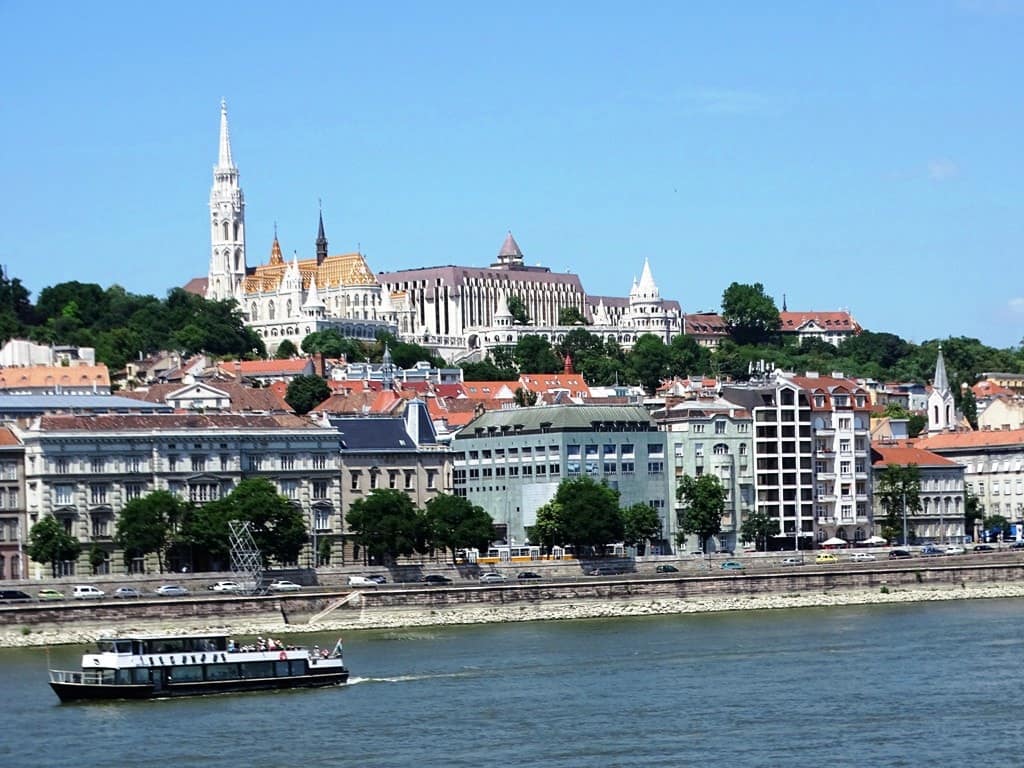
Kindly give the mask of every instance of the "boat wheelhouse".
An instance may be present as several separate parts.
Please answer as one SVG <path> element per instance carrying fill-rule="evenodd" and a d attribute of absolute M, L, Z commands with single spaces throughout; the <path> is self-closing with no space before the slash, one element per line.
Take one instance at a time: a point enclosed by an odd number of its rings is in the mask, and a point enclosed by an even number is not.
<path fill-rule="evenodd" d="M 183 636 L 132 636 L 100 638 L 96 652 L 83 654 L 81 669 L 76 671 L 50 670 L 50 685 L 62 702 L 102 699 L 145 699 L 246 691 L 330 686 L 347 683 L 349 673 L 344 664 L 340 639 L 332 651 L 304 648 L 261 639 L 251 645 L 238 646 L 225 634 L 198 634 Z"/>

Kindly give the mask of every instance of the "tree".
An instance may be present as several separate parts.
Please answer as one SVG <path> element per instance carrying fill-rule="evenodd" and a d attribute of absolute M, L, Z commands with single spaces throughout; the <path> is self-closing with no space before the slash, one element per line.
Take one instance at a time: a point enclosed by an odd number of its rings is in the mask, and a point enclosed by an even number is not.
<path fill-rule="evenodd" d="M 740 529 L 742 542 L 755 542 L 755 548 L 761 551 L 767 551 L 767 538 L 780 533 L 779 522 L 771 517 L 767 512 L 757 510 L 745 516 Z"/>
<path fill-rule="evenodd" d="M 54 517 L 48 516 L 42 519 L 33 526 L 29 535 L 29 540 L 27 551 L 31 559 L 39 563 L 45 564 L 50 563 L 53 577 L 59 576 L 59 566 L 63 562 L 76 560 L 80 554 L 82 547 L 81 543 L 66 530 L 63 524 Z"/>
<path fill-rule="evenodd" d="M 730 335 L 738 344 L 763 344 L 773 339 L 781 324 L 779 312 L 773 300 L 765 294 L 763 285 L 759 282 L 752 285 L 733 282 L 723 293 L 722 304 L 722 317 L 728 327 Z"/>
<path fill-rule="evenodd" d="M 278 346 L 273 357 L 276 359 L 290 359 L 296 356 L 298 352 L 298 350 L 293 342 L 289 339 L 284 339 Z"/>
<path fill-rule="evenodd" d="M 586 319 L 580 310 L 576 307 L 566 307 L 559 310 L 558 321 L 558 325 L 562 326 L 577 325 L 588 325 Z"/>
<path fill-rule="evenodd" d="M 983 518 L 983 532 L 985 540 L 992 541 L 1004 540 L 1011 536 L 1010 521 L 1002 515 L 998 514 L 994 514 Z"/>
<path fill-rule="evenodd" d="M 157 490 L 145 496 L 131 500 L 125 506 L 117 520 L 115 536 L 115 542 L 122 549 L 126 566 L 132 559 L 156 553 L 159 573 L 164 571 L 165 554 L 172 529 L 184 520 L 188 505 L 174 494 L 166 490 Z"/>
<path fill-rule="evenodd" d="M 355 543 L 365 549 L 374 560 L 381 562 L 392 562 L 399 556 L 412 555 L 423 535 L 423 526 L 419 514 L 408 495 L 400 491 L 391 489 L 376 489 L 369 496 L 357 500 L 351 505 L 348 515 L 348 524 Z"/>
<path fill-rule="evenodd" d="M 478 362 L 464 362 L 459 364 L 463 371 L 463 381 L 508 381 L 516 379 L 518 375 L 514 368 L 500 368 L 489 358 Z"/>
<path fill-rule="evenodd" d="M 589 477 L 582 476 L 564 480 L 560 483 L 553 500 L 558 511 L 557 529 L 567 542 L 573 544 L 578 555 L 590 547 L 601 552 L 606 544 L 621 541 L 624 533 L 622 514 L 619 505 L 619 492 L 606 484 L 598 482 Z"/>
<path fill-rule="evenodd" d="M 652 334 L 644 334 L 638 338 L 628 356 L 628 365 L 640 383 L 648 393 L 653 393 L 669 375 L 671 356 L 669 349 L 660 338 Z"/>
<path fill-rule="evenodd" d="M 329 397 L 331 393 L 329 386 L 321 377 L 313 375 L 299 376 L 289 382 L 284 399 L 297 415 L 304 415 Z"/>
<path fill-rule="evenodd" d="M 521 337 L 516 345 L 513 355 L 519 371 L 532 374 L 539 373 L 553 373 L 561 371 L 563 366 L 548 341 L 537 335 L 528 334 Z"/>
<path fill-rule="evenodd" d="M 975 528 L 975 520 L 983 520 L 985 510 L 980 500 L 974 493 L 969 490 L 965 490 L 964 497 L 964 531 L 973 536 Z"/>
<path fill-rule="evenodd" d="M 726 490 L 715 475 L 705 474 L 695 478 L 688 475 L 682 477 L 677 488 L 677 498 L 683 508 L 680 522 L 681 532 L 685 534 L 697 534 L 701 550 L 704 551 L 707 538 L 721 533 L 721 523 L 725 508 Z M 683 543 L 684 537 L 680 535 L 677 543 Z"/>
<path fill-rule="evenodd" d="M 222 566 L 229 556 L 229 521 L 233 510 L 227 495 L 221 499 L 188 509 L 179 528 L 178 543 L 189 547 L 193 564 L 202 563 L 208 571 Z"/>
<path fill-rule="evenodd" d="M 249 522 L 253 540 L 260 551 L 265 565 L 272 558 L 281 564 L 294 564 L 307 540 L 307 531 L 302 510 L 278 492 L 274 484 L 266 477 L 243 479 L 224 500 L 228 519 Z"/>
<path fill-rule="evenodd" d="M 961 412 L 973 429 L 978 430 L 978 416 L 976 399 L 973 390 L 969 387 L 964 386 L 956 391 L 959 393 L 959 401 L 957 404 Z"/>
<path fill-rule="evenodd" d="M 651 538 L 660 537 L 662 531 L 662 521 L 657 511 L 648 504 L 640 502 L 632 505 L 622 510 L 623 530 L 623 541 L 630 545 L 638 547 L 646 544 Z"/>
<path fill-rule="evenodd" d="M 522 325 L 527 325 L 531 322 L 524 302 L 518 295 L 513 294 L 507 298 L 507 306 L 515 324 Z"/>
<path fill-rule="evenodd" d="M 358 341 L 342 336 L 338 329 L 329 328 L 322 331 L 315 332 L 306 336 L 301 343 L 301 349 L 308 354 L 322 354 L 325 358 L 336 359 L 344 358 L 349 362 L 366 360 L 366 351 Z"/>
<path fill-rule="evenodd" d="M 425 510 L 425 517 L 428 543 L 433 548 L 451 551 L 453 565 L 457 549 L 475 547 L 485 551 L 493 536 L 493 519 L 482 507 L 472 504 L 467 498 L 441 493 L 428 501 Z"/>
<path fill-rule="evenodd" d="M 546 547 L 549 552 L 555 546 L 565 543 L 569 540 L 561 528 L 562 514 L 561 506 L 556 501 L 550 501 L 537 509 L 535 524 L 527 529 L 527 534 L 531 542 L 540 546 Z"/>
<path fill-rule="evenodd" d="M 919 466 L 912 464 L 904 465 L 889 464 L 882 473 L 875 490 L 875 496 L 880 502 L 886 514 L 882 529 L 882 536 L 889 540 L 900 539 L 904 546 L 908 543 L 903 535 L 903 521 L 901 517 L 921 510 L 920 491 L 920 475 Z M 912 532 L 908 530 L 907 537 L 913 536 Z"/>
<path fill-rule="evenodd" d="M 538 396 L 536 392 L 524 387 L 518 387 L 514 393 L 514 401 L 518 407 L 526 407 L 535 405 L 537 402 Z"/>
<path fill-rule="evenodd" d="M 670 376 L 689 376 L 707 374 L 711 369 L 711 353 L 709 349 L 700 345 L 692 335 L 680 334 L 673 338 L 669 346 L 669 354 L 668 371 Z"/>

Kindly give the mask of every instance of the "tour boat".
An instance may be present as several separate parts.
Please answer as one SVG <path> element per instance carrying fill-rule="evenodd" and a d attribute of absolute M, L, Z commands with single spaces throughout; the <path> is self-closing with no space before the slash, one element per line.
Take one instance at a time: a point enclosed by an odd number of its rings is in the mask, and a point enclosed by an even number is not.
<path fill-rule="evenodd" d="M 217 693 L 339 685 L 347 682 L 350 673 L 344 664 L 340 638 L 332 651 L 284 645 L 272 639 L 260 639 L 250 645 L 237 646 L 227 634 L 198 634 L 183 636 L 133 636 L 100 638 L 96 653 L 84 653 L 79 671 L 49 670 L 51 686 L 62 702 L 105 699 L 143 699 L 201 695 Z"/>

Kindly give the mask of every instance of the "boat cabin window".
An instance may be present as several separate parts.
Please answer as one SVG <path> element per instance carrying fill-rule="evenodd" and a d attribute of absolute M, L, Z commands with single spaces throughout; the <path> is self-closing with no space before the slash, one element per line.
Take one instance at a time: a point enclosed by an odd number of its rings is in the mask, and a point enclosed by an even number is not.
<path fill-rule="evenodd" d="M 123 655 L 128 655 L 132 653 L 132 644 L 130 640 L 101 640 L 96 643 L 99 653 L 115 653 Z"/>

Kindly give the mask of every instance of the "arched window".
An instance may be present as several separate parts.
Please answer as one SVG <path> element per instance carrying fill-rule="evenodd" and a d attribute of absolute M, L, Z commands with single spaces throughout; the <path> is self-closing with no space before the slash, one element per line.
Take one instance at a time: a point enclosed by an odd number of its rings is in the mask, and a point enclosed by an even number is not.
<path fill-rule="evenodd" d="M 729 452 L 729 446 L 726 444 L 720 443 L 714 445 L 713 449 L 713 453 L 717 455 L 727 455 Z"/>
<path fill-rule="evenodd" d="M 291 317 L 293 313 L 293 303 L 291 299 L 288 299 L 286 305 L 286 317 Z"/>
<path fill-rule="evenodd" d="M 276 309 L 275 304 L 272 299 L 268 304 L 268 320 L 274 320 L 276 315 Z"/>
<path fill-rule="evenodd" d="M 253 301 L 250 306 L 250 321 L 256 321 L 259 319 L 258 312 L 258 306 L 257 302 Z"/>
<path fill-rule="evenodd" d="M 228 242 L 229 238 L 229 223 L 226 219 L 222 225 L 223 235 L 223 239 Z"/>

